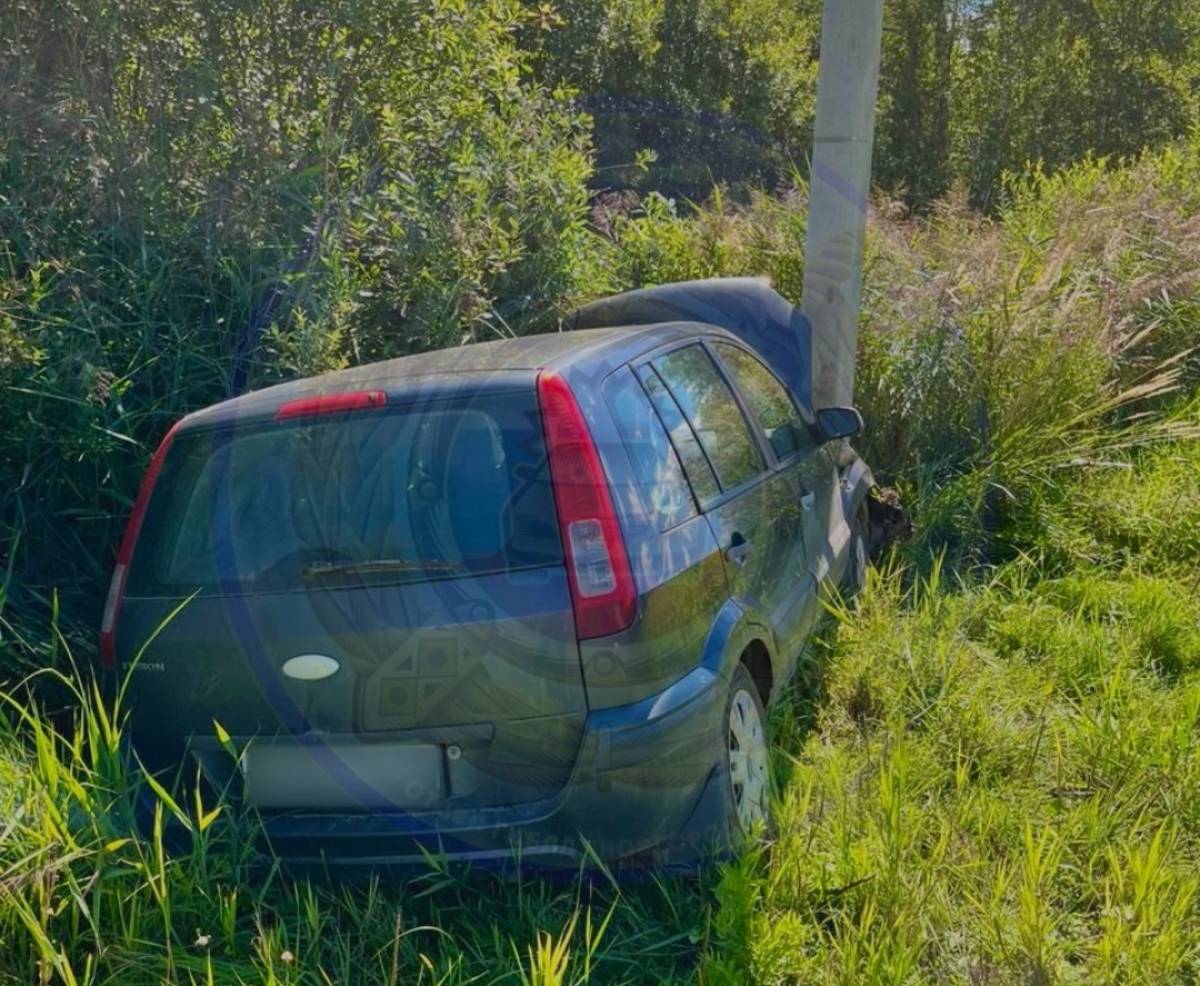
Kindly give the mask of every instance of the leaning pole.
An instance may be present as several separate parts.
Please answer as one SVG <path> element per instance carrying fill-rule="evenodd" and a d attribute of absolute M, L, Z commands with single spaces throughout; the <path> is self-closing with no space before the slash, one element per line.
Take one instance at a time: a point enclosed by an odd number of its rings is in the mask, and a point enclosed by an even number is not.
<path fill-rule="evenodd" d="M 883 0 L 824 0 L 818 90 L 815 121 L 802 308 L 813 325 L 813 406 L 852 405 L 863 268 L 865 231 L 869 194 L 881 44 Z"/>

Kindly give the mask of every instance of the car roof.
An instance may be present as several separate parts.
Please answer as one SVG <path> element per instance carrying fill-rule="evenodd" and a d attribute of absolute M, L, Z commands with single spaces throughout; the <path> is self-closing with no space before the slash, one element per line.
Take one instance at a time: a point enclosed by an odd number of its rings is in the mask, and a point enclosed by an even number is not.
<path fill-rule="evenodd" d="M 483 390 L 503 392 L 530 387 L 537 372 L 546 369 L 564 369 L 595 358 L 614 367 L 671 341 L 702 335 L 730 335 L 722 329 L 702 323 L 679 321 L 659 324 L 583 329 L 477 343 L 397 358 L 279 384 L 221 402 L 188 415 L 181 423 L 181 431 L 236 421 L 243 422 L 272 416 L 282 404 L 302 398 L 366 389 L 379 389 L 396 399 L 430 399 Z"/>
<path fill-rule="evenodd" d="M 813 335 L 811 321 L 772 287 L 770 279 L 760 277 L 716 278 L 659 285 L 599 299 L 573 312 L 564 322 L 567 328 L 580 330 L 611 325 L 647 325 L 677 321 L 699 322 L 727 330 L 759 354 L 789 389 L 802 407 L 812 408 L 812 357 Z"/>

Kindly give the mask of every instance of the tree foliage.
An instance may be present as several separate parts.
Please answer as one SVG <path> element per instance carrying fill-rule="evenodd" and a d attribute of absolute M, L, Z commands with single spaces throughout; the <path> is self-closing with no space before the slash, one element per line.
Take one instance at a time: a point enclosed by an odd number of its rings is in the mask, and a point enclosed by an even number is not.
<path fill-rule="evenodd" d="M 558 21 L 536 39 L 537 67 L 541 77 L 576 88 L 595 121 L 600 182 L 665 187 L 703 196 L 715 180 L 752 186 L 789 173 L 791 154 L 806 145 L 813 122 L 821 0 L 798 0 L 783 4 L 770 0 L 565 0 L 554 7 Z M 656 152 L 658 162 L 646 181 L 633 166 L 636 152 L 644 147 Z"/>
<path fill-rule="evenodd" d="M 875 168 L 878 182 L 916 204 L 927 204 L 957 182 L 967 183 L 975 203 L 991 204 L 1006 171 L 1020 172 L 1032 161 L 1057 169 L 1086 155 L 1129 155 L 1182 135 L 1200 122 L 1200 7 L 1190 0 L 1129 3 L 1124 0 L 887 0 L 885 20 Z M 821 7 L 819 0 L 705 0 L 687 4 L 665 0 L 566 0 L 555 8 L 563 23 L 543 38 L 539 68 L 546 78 L 569 81 L 603 106 L 595 94 L 635 99 L 625 112 L 599 115 L 596 130 L 602 162 L 629 165 L 638 146 L 653 148 L 663 164 L 645 183 L 703 196 L 713 179 L 760 182 L 783 176 L 808 153 L 816 89 Z M 598 176 L 603 183 L 631 179 L 614 166 Z M 653 117 L 637 99 L 653 102 Z"/>
<path fill-rule="evenodd" d="M 584 121 L 566 100 L 533 82 L 515 38 L 526 12 L 512 0 L 134 0 L 3 0 L 0 10 L 0 280 L 0 524 L 6 534 L 24 533 L 14 592 L 48 595 L 53 583 L 95 597 L 147 455 L 175 416 L 246 387 L 344 364 L 526 328 L 548 320 L 558 298 L 596 280 L 588 273 L 585 229 L 589 144 Z"/>
<path fill-rule="evenodd" d="M 93 625 L 113 550 L 149 453 L 176 416 L 250 386 L 430 347 L 550 327 L 572 300 L 646 282 L 730 272 L 769 273 L 794 298 L 803 277 L 804 172 L 817 82 L 821 0 L 128 0 L 0 0 L 0 540 L 9 581 L 0 584 L 0 621 L 63 592 L 67 608 Z M 927 205 L 958 183 L 999 215 L 1005 174 L 1040 160 L 1046 175 L 1084 155 L 1128 154 L 1197 126 L 1200 86 L 1200 10 L 1192 0 L 887 0 L 876 179 L 914 204 Z M 694 216 L 678 200 L 681 192 L 711 205 Z M 637 192 L 588 198 L 611 185 L 635 187 Z M 729 201 L 753 205 L 736 220 Z"/>
<path fill-rule="evenodd" d="M 962 20 L 952 87 L 955 107 L 951 124 L 955 176 L 967 181 L 977 202 L 990 200 L 1004 171 L 1019 173 L 1034 161 L 1056 170 L 1087 155 L 1131 155 L 1179 136 L 1200 123 L 1200 8 L 1190 0 L 1154 0 L 1144 3 L 1103 0 L 991 0 L 981 11 Z"/>

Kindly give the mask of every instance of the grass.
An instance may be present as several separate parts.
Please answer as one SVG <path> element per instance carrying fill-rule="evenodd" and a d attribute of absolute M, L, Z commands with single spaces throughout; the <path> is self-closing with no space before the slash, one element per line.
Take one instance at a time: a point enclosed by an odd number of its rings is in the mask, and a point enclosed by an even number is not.
<path fill-rule="evenodd" d="M 1186 982 L 1196 963 L 1197 816 L 1191 804 L 1200 777 L 1193 747 L 1200 705 L 1200 610 L 1168 581 L 1131 573 L 1110 577 L 1081 573 L 1041 582 L 1031 563 L 1015 563 L 971 591 L 947 593 L 932 580 L 903 591 L 895 578 L 876 585 L 857 618 L 843 625 L 834 647 L 814 732 L 799 745 L 781 802 L 780 832 L 769 861 L 728 882 L 748 923 L 737 962 L 748 960 L 755 982 Z"/>
<path fill-rule="evenodd" d="M 695 884 L 648 877 L 618 884 L 605 877 L 503 880 L 439 866 L 407 884 L 387 876 L 348 885 L 298 879 L 252 856 L 255 821 L 224 806 L 176 802 L 156 791 L 158 823 L 144 836 L 131 823 L 138 770 L 120 755 L 121 711 L 103 703 L 71 669 L 69 635 L 34 637 L 28 596 L 0 592 L 0 629 L 40 671 L 35 689 L 9 688 L 0 742 L 0 983 L 481 983 L 910 984 L 1193 984 L 1200 981 L 1200 760 L 1200 405 L 1197 361 L 1200 144 L 1111 168 L 1088 162 L 1064 174 L 1015 183 L 1003 215 L 988 221 L 950 200 L 926 220 L 873 219 L 858 393 L 873 427 L 864 448 L 882 479 L 902 489 L 918 524 L 914 542 L 879 569 L 858 606 L 841 607 L 773 717 L 778 825 L 765 844 Z M 658 200 L 613 224 L 612 239 L 594 248 L 614 286 L 708 274 L 769 272 L 794 297 L 802 268 L 803 192 L 738 210 L 716 200 L 685 217 Z M 170 852 L 161 833 L 169 818 L 189 831 L 183 847 Z"/>
<path fill-rule="evenodd" d="M 432 859 L 428 872 L 405 886 L 384 876 L 347 884 L 293 879 L 251 851 L 256 821 L 219 805 L 182 805 L 158 789 L 153 826 L 144 836 L 131 823 L 136 774 L 120 753 L 120 729 L 97 694 L 80 691 L 70 726 L 56 733 L 34 705 L 13 703 L 25 749 L 6 736 L 0 770 L 5 795 L 0 888 L 0 981 L 84 983 L 93 982 L 388 982 L 468 983 L 506 971 L 508 981 L 545 984 L 589 981 L 591 969 L 624 970 L 641 981 L 659 981 L 689 967 L 693 914 L 672 885 L 652 881 L 632 892 L 589 880 L 508 880 L 447 870 Z M 163 833 L 171 815 L 188 832 L 187 847 L 172 854 Z"/>
<path fill-rule="evenodd" d="M 55 731 L 35 706 L 7 698 L 17 712 L 17 728 L 0 742 L 0 817 L 7 819 L 0 846 L 0 981 L 83 983 L 658 983 L 1190 983 L 1200 974 L 1200 812 L 1195 795 L 1200 788 L 1200 598 L 1183 590 L 1200 559 L 1174 543 L 1133 548 L 1115 516 L 1194 532 L 1200 516 L 1200 449 L 1186 444 L 1139 456 L 1126 469 L 1081 475 L 1046 512 L 1064 546 L 1089 545 L 1074 564 L 1026 556 L 968 583 L 936 564 L 921 579 L 899 564 L 883 566 L 857 607 L 833 607 L 837 618 L 773 720 L 778 789 L 776 833 L 763 846 L 697 884 L 653 877 L 617 884 L 605 879 L 507 880 L 431 867 L 408 885 L 384 876 L 345 885 L 299 879 L 251 859 L 254 820 L 211 805 L 178 805 L 162 795 L 154 832 L 143 838 L 130 826 L 132 772 L 119 755 L 119 722 L 94 694 L 77 693 L 71 722 Z M 162 822 L 176 812 L 191 830 L 190 847 L 171 855 L 163 845 Z"/>

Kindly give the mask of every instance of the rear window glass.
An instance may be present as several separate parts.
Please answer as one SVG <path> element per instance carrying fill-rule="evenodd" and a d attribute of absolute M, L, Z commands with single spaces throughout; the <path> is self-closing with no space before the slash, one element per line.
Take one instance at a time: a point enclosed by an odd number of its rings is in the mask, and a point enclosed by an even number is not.
<path fill-rule="evenodd" d="M 276 424 L 180 435 L 172 445 L 149 507 L 129 577 L 130 595 L 178 595 L 224 591 L 255 592 L 454 577 L 560 564 L 561 552 L 535 397 L 531 392 Z"/>
<path fill-rule="evenodd" d="M 645 393 L 631 372 L 625 371 L 614 376 L 605 386 L 606 396 L 634 471 L 640 499 L 657 530 L 666 531 L 691 518 L 696 512 L 694 501 L 678 458 L 659 418 Z"/>
<path fill-rule="evenodd" d="M 706 351 L 702 347 L 695 345 L 676 350 L 654 361 L 654 365 L 678 402 L 714 468 L 723 489 L 731 489 L 752 478 L 765 468 L 765 463 L 733 394 Z"/>

